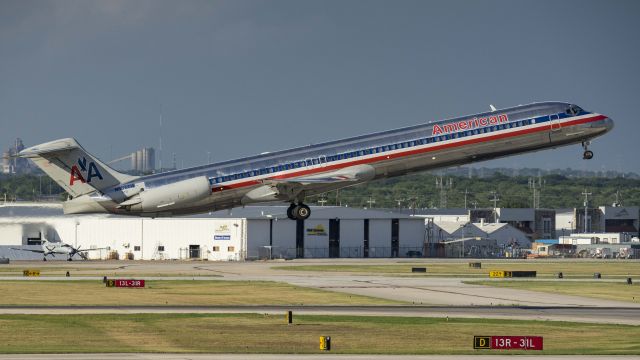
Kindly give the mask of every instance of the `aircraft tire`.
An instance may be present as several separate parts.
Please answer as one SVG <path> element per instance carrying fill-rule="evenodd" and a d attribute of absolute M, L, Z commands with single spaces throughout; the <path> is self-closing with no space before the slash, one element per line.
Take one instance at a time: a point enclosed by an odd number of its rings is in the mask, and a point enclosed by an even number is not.
<path fill-rule="evenodd" d="M 292 220 L 296 220 L 296 217 L 294 215 L 294 209 L 297 207 L 293 204 L 291 204 L 287 209 L 287 217 Z"/>
<path fill-rule="evenodd" d="M 583 159 L 588 160 L 592 159 L 594 155 L 592 151 L 588 150 L 586 150 L 583 155 Z"/>
<path fill-rule="evenodd" d="M 303 204 L 299 204 L 299 205 L 295 207 L 293 212 L 296 219 L 301 220 L 305 220 L 309 217 L 311 213 L 310 209 L 307 205 Z"/>

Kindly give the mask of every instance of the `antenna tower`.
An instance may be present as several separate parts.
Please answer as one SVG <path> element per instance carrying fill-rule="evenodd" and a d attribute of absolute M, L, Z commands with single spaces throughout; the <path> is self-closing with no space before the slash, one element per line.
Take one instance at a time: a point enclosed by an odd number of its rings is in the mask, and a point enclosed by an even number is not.
<path fill-rule="evenodd" d="M 452 177 L 445 181 L 442 177 L 441 177 L 437 178 L 436 179 L 436 187 L 440 192 L 440 208 L 447 208 L 447 194 L 448 190 L 451 190 L 453 186 L 453 182 Z"/>

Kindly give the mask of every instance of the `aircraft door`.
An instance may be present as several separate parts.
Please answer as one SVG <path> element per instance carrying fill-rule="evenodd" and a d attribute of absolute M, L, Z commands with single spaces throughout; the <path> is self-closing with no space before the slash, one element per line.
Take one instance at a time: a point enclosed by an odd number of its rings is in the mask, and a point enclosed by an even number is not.
<path fill-rule="evenodd" d="M 327 159 L 325 155 L 320 155 L 318 159 L 318 160 L 320 167 L 325 167 L 327 164 Z"/>
<path fill-rule="evenodd" d="M 554 115 L 550 115 L 550 127 L 551 131 L 559 131 L 561 128 L 558 115 L 556 114 L 552 114 Z"/>

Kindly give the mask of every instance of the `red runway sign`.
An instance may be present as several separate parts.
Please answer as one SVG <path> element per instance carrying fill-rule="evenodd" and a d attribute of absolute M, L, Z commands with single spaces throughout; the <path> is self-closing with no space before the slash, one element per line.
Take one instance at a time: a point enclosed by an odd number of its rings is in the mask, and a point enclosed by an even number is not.
<path fill-rule="evenodd" d="M 145 280 L 138 280 L 116 279 L 108 279 L 106 285 L 108 287 L 115 287 L 136 288 L 144 288 L 145 286 Z"/>
<path fill-rule="evenodd" d="M 543 337 L 539 336 L 474 336 L 474 349 L 520 350 L 543 350 Z"/>

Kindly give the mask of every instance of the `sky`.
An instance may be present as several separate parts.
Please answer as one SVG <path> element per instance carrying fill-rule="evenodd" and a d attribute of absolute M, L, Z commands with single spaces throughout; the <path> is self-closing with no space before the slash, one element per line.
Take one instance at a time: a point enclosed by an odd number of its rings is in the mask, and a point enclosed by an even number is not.
<path fill-rule="evenodd" d="M 549 100 L 566 101 L 613 118 L 615 130 L 593 142 L 594 160 L 584 161 L 578 145 L 486 162 L 478 166 L 530 167 L 640 172 L 640 162 L 636 158 L 640 123 L 636 119 L 640 101 L 640 1 L 495 1 L 378 1 L 374 0 L 278 1 L 163 1 L 96 1 L 0 0 L 0 147 L 7 148 L 17 136 L 28 146 L 64 137 L 75 137 L 87 150 L 103 160 L 115 159 L 147 145 L 158 148 L 161 135 L 163 166 L 171 165 L 174 152 L 179 168 L 245 156 L 486 111 L 491 103 L 498 108 Z"/>

